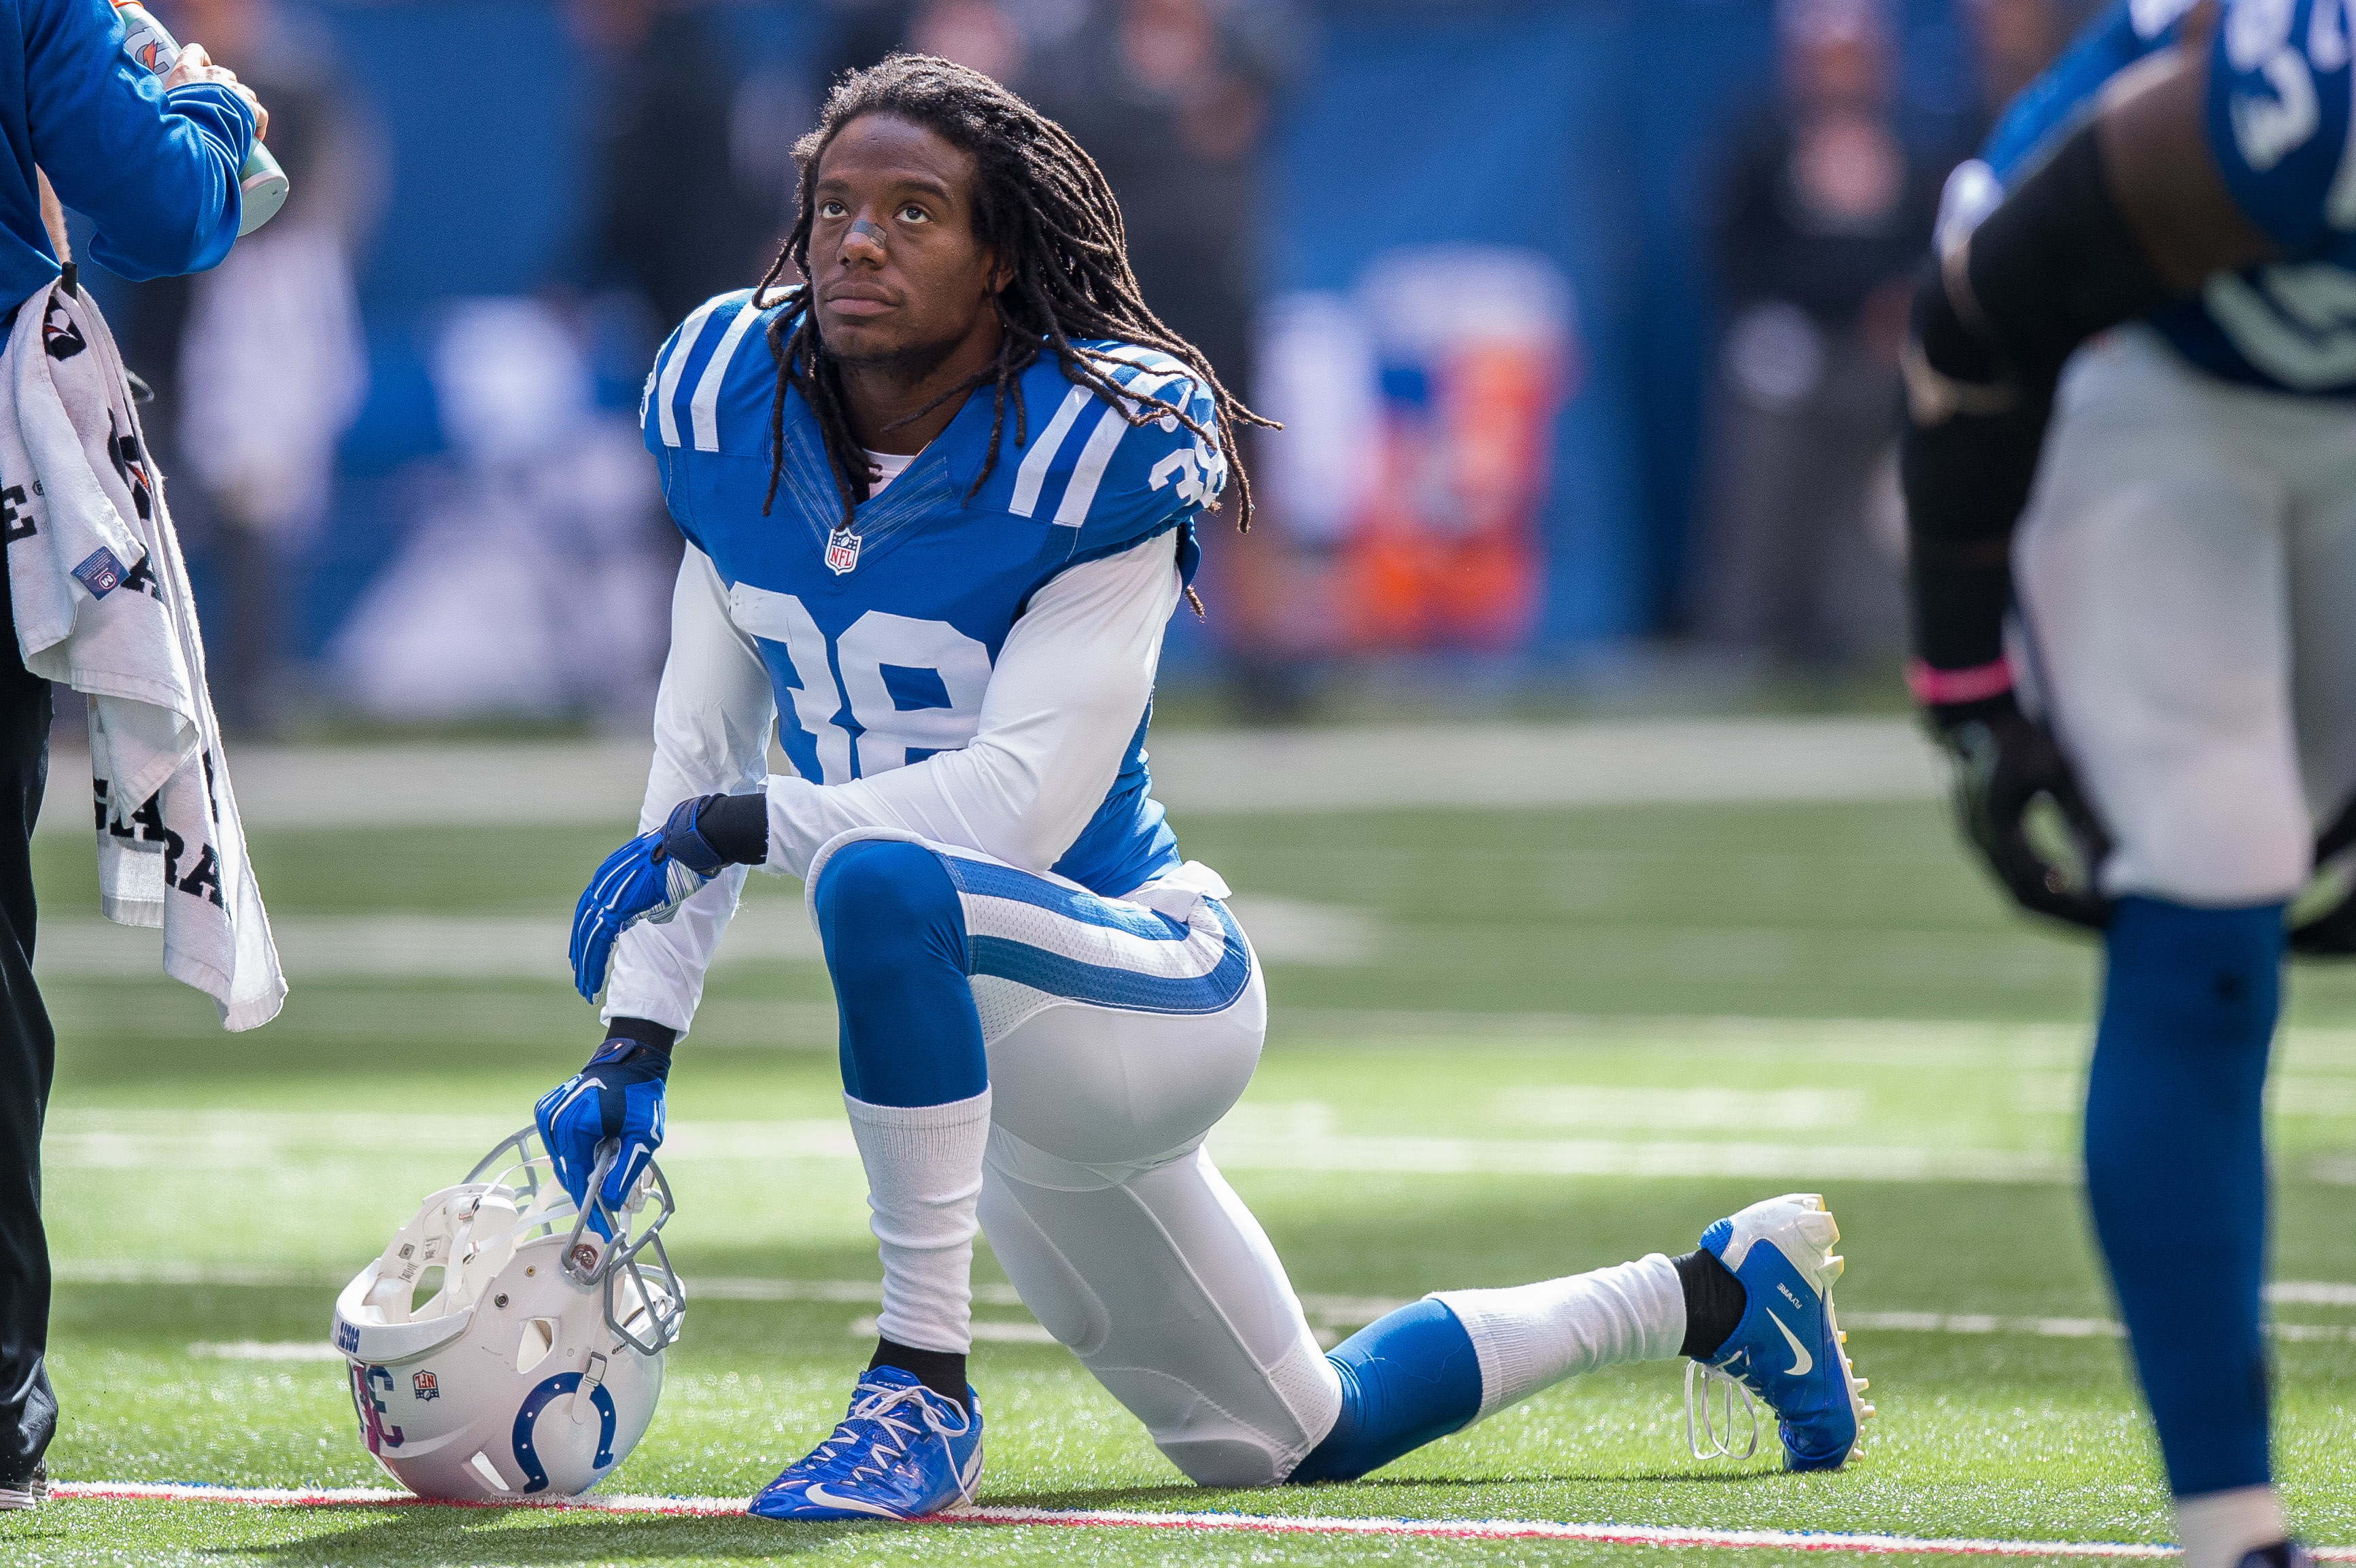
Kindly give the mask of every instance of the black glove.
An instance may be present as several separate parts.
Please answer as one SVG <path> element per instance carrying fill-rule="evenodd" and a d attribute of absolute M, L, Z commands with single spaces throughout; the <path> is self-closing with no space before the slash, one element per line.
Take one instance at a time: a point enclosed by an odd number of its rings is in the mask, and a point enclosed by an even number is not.
<path fill-rule="evenodd" d="M 2058 807 L 2090 880 L 2109 851 L 2108 840 L 2081 791 L 2065 758 L 2048 728 L 2025 715 L 2009 692 L 1982 701 L 1925 709 L 1926 724 L 1953 765 L 1954 801 L 1963 830 L 2017 903 L 2026 909 L 2080 927 L 2100 929 L 2111 917 L 2108 901 L 2091 886 L 2073 888 L 2063 868 L 2047 860 L 2029 841 L 2025 830 L 2029 811 L 2040 795 Z"/>
<path fill-rule="evenodd" d="M 2338 899 L 2320 912 L 2293 927 L 2288 935 L 2288 945 L 2294 951 L 2311 956 L 2327 957 L 2356 956 L 2356 878 L 2350 879 Z M 2317 840 L 2313 863 L 2319 871 L 2356 843 L 2356 800 L 2351 800 Z"/>

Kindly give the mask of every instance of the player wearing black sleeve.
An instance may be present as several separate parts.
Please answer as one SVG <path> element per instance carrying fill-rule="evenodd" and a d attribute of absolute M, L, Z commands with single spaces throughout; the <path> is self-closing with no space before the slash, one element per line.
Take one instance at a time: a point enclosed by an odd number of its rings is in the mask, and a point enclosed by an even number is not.
<path fill-rule="evenodd" d="M 2349 102 L 2348 40 L 2336 2 L 2241 0 L 2192 19 L 2181 40 L 2114 79 L 2093 115 L 2067 134 L 1967 240 L 1951 244 L 1922 279 L 1907 360 L 1909 424 L 1902 440 L 1916 648 L 1909 682 L 1953 764 L 1965 831 L 2024 908 L 2102 932 L 2108 961 L 2084 1134 L 2090 1206 L 2155 1422 L 2191 1568 L 2297 1562 L 2271 1483 L 2261 1285 L 2267 1241 L 2262 1097 L 2290 906 L 2315 859 L 2314 827 L 2356 788 L 2356 687 L 2342 672 L 2356 628 L 2346 590 L 2356 585 L 2356 416 L 2326 379 L 2251 300 L 2288 301 L 2286 317 L 2356 253 L 2338 218 Z M 2032 804 L 2058 806 L 2079 864 L 2029 832 Z M 2297 945 L 2329 946 L 2329 920 L 2300 926 Z"/>

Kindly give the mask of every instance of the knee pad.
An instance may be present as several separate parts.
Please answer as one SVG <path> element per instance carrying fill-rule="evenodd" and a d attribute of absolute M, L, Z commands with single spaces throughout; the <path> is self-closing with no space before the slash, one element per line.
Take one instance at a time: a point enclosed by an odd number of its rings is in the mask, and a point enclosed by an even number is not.
<path fill-rule="evenodd" d="M 812 893 L 812 903 L 830 968 L 840 976 L 847 965 L 864 968 L 890 965 L 894 955 L 922 953 L 929 947 L 933 956 L 951 958 L 961 972 L 966 966 L 963 909 L 957 890 L 936 854 L 923 845 L 898 840 L 873 839 L 847 843 L 828 857 Z"/>
<path fill-rule="evenodd" d="M 2236 908 L 2200 908 L 2148 897 L 2121 897 L 2106 934 L 2105 1028 L 2129 1030 L 2155 1050 L 2160 1042 L 2213 1047 L 2228 1053 L 2254 1055 L 2262 1064 L 2278 1014 L 2281 965 L 2286 945 L 2282 904 L 2273 903 Z"/>
<path fill-rule="evenodd" d="M 988 1082 L 984 1047 L 968 979 L 968 943 L 961 900 L 939 858 L 923 844 L 880 838 L 849 843 L 824 860 L 809 890 L 809 902 L 820 933 L 841 1021 L 840 1057 L 846 1092 L 871 1104 L 920 1106 L 948 1103 L 979 1094 Z"/>

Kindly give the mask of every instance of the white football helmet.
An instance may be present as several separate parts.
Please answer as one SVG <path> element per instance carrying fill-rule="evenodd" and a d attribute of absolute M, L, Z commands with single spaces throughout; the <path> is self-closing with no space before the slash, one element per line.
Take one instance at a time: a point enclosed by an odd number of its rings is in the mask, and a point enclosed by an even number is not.
<path fill-rule="evenodd" d="M 345 1354 L 363 1443 L 397 1481 L 422 1497 L 471 1501 L 575 1496 L 591 1488 L 631 1451 L 651 1420 L 661 1387 L 662 1351 L 679 1337 L 684 1294 L 658 1234 L 675 1207 L 666 1178 L 651 1160 L 619 1214 L 593 1200 L 591 1214 L 581 1214 L 559 1184 L 535 1129 L 528 1127 L 500 1143 L 456 1186 L 434 1194 L 386 1247 L 338 1295 L 333 1343 Z M 608 1144 L 588 1187 L 596 1194 L 613 1154 Z"/>

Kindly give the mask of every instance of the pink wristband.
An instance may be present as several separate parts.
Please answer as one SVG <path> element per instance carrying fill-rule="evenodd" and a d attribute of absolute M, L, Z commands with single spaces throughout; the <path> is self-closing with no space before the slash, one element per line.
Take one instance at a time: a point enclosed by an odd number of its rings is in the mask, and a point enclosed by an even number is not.
<path fill-rule="evenodd" d="M 1911 660 L 1906 668 L 1907 685 L 1917 703 L 1928 706 L 1947 706 L 1983 701 L 2009 692 L 2015 684 L 2008 659 L 2001 658 L 1980 666 L 1953 671 L 1934 669 L 1920 659 Z"/>

